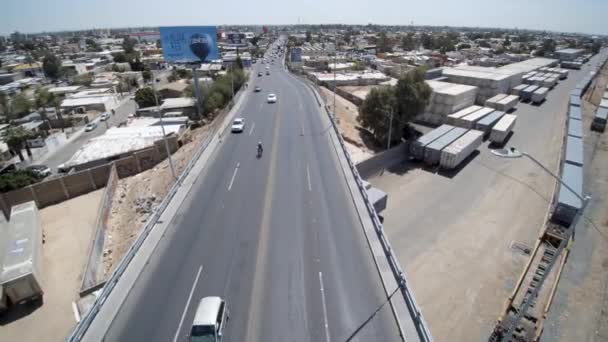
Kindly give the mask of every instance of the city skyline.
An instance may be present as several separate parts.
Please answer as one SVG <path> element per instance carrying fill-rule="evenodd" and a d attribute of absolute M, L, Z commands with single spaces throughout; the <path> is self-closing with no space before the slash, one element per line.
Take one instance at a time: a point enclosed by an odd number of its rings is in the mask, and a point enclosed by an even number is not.
<path fill-rule="evenodd" d="M 77 2 L 61 0 L 50 3 L 38 3 L 33 0 L 16 1 L 7 0 L 0 18 L 0 34 L 7 35 L 15 31 L 30 33 L 85 30 L 89 29 L 179 25 L 257 25 L 330 24 L 363 25 L 371 22 L 380 25 L 407 25 L 465 27 L 540 30 L 606 35 L 608 30 L 602 23 L 602 13 L 608 13 L 608 3 L 595 0 L 579 1 L 558 0 L 552 1 L 542 0 L 532 3 L 521 0 L 515 0 L 508 3 L 496 1 L 466 0 L 456 3 L 445 1 L 439 10 L 437 4 L 390 0 L 377 1 L 371 4 L 360 0 L 339 0 L 329 3 L 316 0 L 303 4 L 295 11 L 277 0 L 270 0 L 234 14 L 234 3 L 226 4 L 220 3 L 202 4 L 193 0 L 176 0 L 168 7 L 158 0 L 122 2 L 117 0 L 107 0 L 101 3 Z M 134 20 L 134 11 L 143 14 Z M 183 11 L 186 7 L 194 10 Z M 394 12 L 393 8 L 402 9 Z M 327 10 L 319 11 L 319 7 Z"/>

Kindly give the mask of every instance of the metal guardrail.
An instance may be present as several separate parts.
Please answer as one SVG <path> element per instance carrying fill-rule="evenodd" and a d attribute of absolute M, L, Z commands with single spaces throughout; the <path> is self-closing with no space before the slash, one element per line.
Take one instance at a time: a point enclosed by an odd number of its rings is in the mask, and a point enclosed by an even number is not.
<path fill-rule="evenodd" d="M 177 192 L 181 185 L 201 156 L 205 151 L 218 131 L 225 129 L 219 121 L 217 127 L 211 131 L 199 149 L 191 159 L 156 210 L 145 223 L 144 227 L 138 237 L 129 248 L 112 274 L 89 310 L 80 320 L 67 339 L 67 341 L 74 342 L 81 340 L 102 306 L 118 282 L 120 278 L 142 245 Z M 231 105 L 226 115 L 229 115 L 233 105 Z M 238 94 L 234 103 L 238 102 Z"/>
<path fill-rule="evenodd" d="M 348 163 L 349 167 L 355 178 L 359 191 L 362 196 L 368 212 L 381 243 L 397 282 L 398 283 L 406 305 L 412 317 L 420 338 L 424 341 L 433 341 L 430 332 L 413 295 L 407 285 L 408 281 L 405 273 L 401 267 L 393 251 L 393 249 L 384 232 L 383 226 L 379 219 L 376 211 L 368 196 L 367 192 L 354 162 L 352 161 L 334 118 L 326 106 L 323 106 L 329 118 Z M 317 91 L 312 89 L 317 103 L 322 106 L 321 100 L 317 96 Z M 308 82 L 304 82 L 309 86 L 312 87 Z"/>

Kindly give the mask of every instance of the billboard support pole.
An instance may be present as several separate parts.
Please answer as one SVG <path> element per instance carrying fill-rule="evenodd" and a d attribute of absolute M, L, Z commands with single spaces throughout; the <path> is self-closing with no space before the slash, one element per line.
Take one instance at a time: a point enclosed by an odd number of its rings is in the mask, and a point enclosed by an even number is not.
<path fill-rule="evenodd" d="M 201 90 L 200 92 L 199 82 L 196 70 L 196 66 L 193 66 L 192 69 L 194 88 L 196 99 L 196 108 L 199 119 L 202 118 L 203 112 L 201 107 L 203 102 L 202 95 Z"/>

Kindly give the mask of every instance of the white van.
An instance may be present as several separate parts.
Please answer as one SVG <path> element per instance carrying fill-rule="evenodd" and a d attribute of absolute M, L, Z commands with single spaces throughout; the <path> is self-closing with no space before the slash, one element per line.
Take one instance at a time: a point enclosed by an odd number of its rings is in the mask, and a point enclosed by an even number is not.
<path fill-rule="evenodd" d="M 205 297 L 201 299 L 197 308 L 190 333 L 190 342 L 218 342 L 222 341 L 223 333 L 228 317 L 228 311 L 226 303 L 222 298 L 216 296 L 212 297 Z"/>

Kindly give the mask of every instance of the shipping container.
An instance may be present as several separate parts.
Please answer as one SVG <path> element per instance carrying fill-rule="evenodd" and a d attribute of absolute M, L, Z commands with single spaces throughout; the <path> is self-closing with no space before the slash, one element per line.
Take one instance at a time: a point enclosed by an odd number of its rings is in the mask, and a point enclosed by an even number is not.
<path fill-rule="evenodd" d="M 516 96 L 520 96 L 521 95 L 521 91 L 528 87 L 528 85 L 526 84 L 521 84 L 517 86 L 516 86 L 511 90 L 511 94 Z"/>
<path fill-rule="evenodd" d="M 580 107 L 581 105 L 581 101 L 579 96 L 571 95 L 570 94 L 570 99 L 569 101 L 571 106 L 576 106 Z"/>
<path fill-rule="evenodd" d="M 38 211 L 35 202 L 31 201 L 20 205 L 12 206 L 5 249 L 4 263 L 0 277 L 0 283 L 3 287 L 6 295 L 12 304 L 18 304 L 30 300 L 39 298 L 43 295 L 41 280 L 42 246 L 42 231 Z"/>
<path fill-rule="evenodd" d="M 598 107 L 598 108 L 595 115 L 593 120 L 591 126 L 592 129 L 597 131 L 602 132 L 606 129 L 605 128 L 608 118 L 608 108 Z"/>
<path fill-rule="evenodd" d="M 483 137 L 483 132 L 474 130 L 470 130 L 442 150 L 440 157 L 440 166 L 447 169 L 454 169 L 468 157 L 474 151 L 481 145 Z"/>
<path fill-rule="evenodd" d="M 476 129 L 483 132 L 485 134 L 483 135 L 488 135 L 493 127 L 506 113 L 502 111 L 494 111 L 482 119 L 477 122 L 475 126 Z"/>
<path fill-rule="evenodd" d="M 474 128 L 475 124 L 484 117 L 494 111 L 492 108 L 484 107 L 483 108 L 464 117 L 459 120 L 458 119 L 457 126 L 458 126 L 466 128 Z"/>
<path fill-rule="evenodd" d="M 496 109 L 501 111 L 508 112 L 515 107 L 519 100 L 518 96 L 513 95 L 509 95 L 504 98 L 497 103 Z"/>
<path fill-rule="evenodd" d="M 568 119 L 568 135 L 571 136 L 582 138 L 583 136 L 582 122 L 581 120 L 573 119 Z"/>
<path fill-rule="evenodd" d="M 560 184 L 556 205 L 552 217 L 552 219 L 568 226 L 572 223 L 578 211 L 582 206 L 582 202 L 578 196 L 582 197 L 583 177 L 583 168 L 580 166 L 568 163 L 563 163 L 562 175 L 561 178 L 563 182 L 576 192 L 576 194 Z"/>
<path fill-rule="evenodd" d="M 571 105 L 569 106 L 568 117 L 573 119 L 582 120 L 581 112 L 581 108 L 577 106 L 573 105 Z"/>
<path fill-rule="evenodd" d="M 410 150 L 413 157 L 421 161 L 424 157 L 424 150 L 426 146 L 455 128 L 454 126 L 444 124 L 437 128 L 425 134 L 412 143 Z"/>
<path fill-rule="evenodd" d="M 599 107 L 606 108 L 608 108 L 608 99 L 602 99 L 600 102 Z"/>
<path fill-rule="evenodd" d="M 539 87 L 535 85 L 530 85 L 523 90 L 521 91 L 520 96 L 522 99 L 523 100 L 531 100 L 533 92 L 540 88 Z"/>
<path fill-rule="evenodd" d="M 489 139 L 492 142 L 498 144 L 503 144 L 505 140 L 509 134 L 513 129 L 515 125 L 517 116 L 512 114 L 505 114 L 494 126 L 491 131 Z"/>
<path fill-rule="evenodd" d="M 604 91 L 603 98 L 604 99 L 608 99 L 608 91 L 606 91 L 605 93 Z"/>
<path fill-rule="evenodd" d="M 430 144 L 425 147 L 424 152 L 424 160 L 427 164 L 432 165 L 439 163 L 441 155 L 441 151 L 447 146 L 467 132 L 467 129 L 459 127 L 456 127 L 450 131 Z"/>
<path fill-rule="evenodd" d="M 565 161 L 572 164 L 582 166 L 583 164 L 583 142 L 581 138 L 571 136 L 567 136 L 566 143 Z"/>
<path fill-rule="evenodd" d="M 477 105 L 473 105 L 468 107 L 449 115 L 448 116 L 446 120 L 448 125 L 449 124 L 453 125 L 457 123 L 459 119 L 476 111 L 482 108 L 482 107 Z"/>
<path fill-rule="evenodd" d="M 496 106 L 498 102 L 508 96 L 506 95 L 508 94 L 498 94 L 485 101 L 485 107 L 488 107 L 492 108 L 497 109 Z"/>
<path fill-rule="evenodd" d="M 532 102 L 537 104 L 543 102 L 541 101 L 545 100 L 547 95 L 549 91 L 549 88 L 543 87 L 541 87 L 534 91 L 531 98 Z"/>

